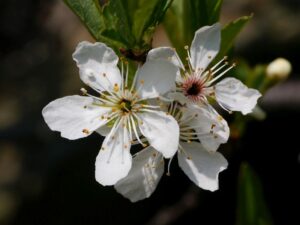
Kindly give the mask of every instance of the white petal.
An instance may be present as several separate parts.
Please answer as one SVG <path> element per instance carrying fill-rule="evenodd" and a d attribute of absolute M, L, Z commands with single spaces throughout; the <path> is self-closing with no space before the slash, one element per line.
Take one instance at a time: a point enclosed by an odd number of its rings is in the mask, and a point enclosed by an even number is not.
<path fill-rule="evenodd" d="M 121 76 L 120 71 L 117 66 L 118 60 L 117 56 L 112 49 L 106 46 L 105 44 L 96 42 L 97 43 L 90 43 L 86 41 L 79 43 L 74 53 L 73 54 L 73 58 L 79 67 L 80 77 L 85 84 L 100 91 L 109 90 L 113 90 L 114 83 L 120 85 L 121 81 Z"/>
<path fill-rule="evenodd" d="M 209 152 L 205 150 L 201 144 L 196 142 L 187 143 L 179 142 L 185 150 L 187 155 L 180 153 L 178 155 L 178 159 L 179 165 L 186 175 L 198 186 L 203 189 L 213 191 L 218 190 L 219 185 L 218 184 L 218 176 L 220 172 L 226 169 L 228 164 L 226 159 L 218 152 Z"/>
<path fill-rule="evenodd" d="M 171 92 L 167 94 L 167 97 L 173 100 L 178 102 L 182 105 L 188 104 L 189 103 L 189 99 L 180 92 Z"/>
<path fill-rule="evenodd" d="M 162 95 L 166 93 L 171 90 L 175 90 L 175 81 L 176 75 L 178 71 L 178 67 L 171 63 L 163 60 L 159 61 L 160 60 L 148 60 L 143 66 L 139 68 L 136 74 L 137 78 L 136 84 L 136 88 L 141 98 L 154 98 Z"/>
<path fill-rule="evenodd" d="M 136 154 L 136 155 L 133 159 L 132 167 L 128 175 L 117 183 L 115 186 L 116 191 L 121 194 L 132 202 L 136 202 L 143 199 L 150 197 L 155 190 L 163 174 L 164 170 L 164 161 L 162 155 L 155 150 L 151 147 L 148 147 L 143 150 Z"/>
<path fill-rule="evenodd" d="M 221 31 L 221 27 L 219 23 L 217 23 L 211 26 L 205 26 L 196 31 L 191 47 L 190 51 L 191 53 L 191 61 L 192 67 L 196 70 L 201 69 L 205 70 L 212 60 L 214 59 L 218 52 L 220 47 Z"/>
<path fill-rule="evenodd" d="M 187 121 L 187 125 L 194 128 L 198 134 L 198 137 L 203 146 L 209 151 L 216 151 L 221 143 L 226 143 L 229 137 L 230 131 L 227 122 L 209 105 L 195 106 L 195 104 L 193 109 L 187 109 L 183 114 L 182 120 L 196 114 L 198 115 L 194 119 Z"/>
<path fill-rule="evenodd" d="M 243 115 L 250 113 L 254 108 L 257 103 L 258 98 L 262 96 L 261 95 L 256 89 L 249 88 L 246 86 L 240 81 L 234 78 L 226 78 L 216 84 L 215 89 L 215 95 L 218 102 L 220 104 L 227 109 L 228 109 L 232 111 L 238 111 L 242 112 Z"/>
<path fill-rule="evenodd" d="M 95 130 L 106 123 L 106 120 L 101 119 L 101 115 L 111 112 L 111 108 L 106 107 L 94 106 L 92 98 L 75 95 L 73 96 L 69 96 L 57 99 L 51 102 L 43 108 L 42 113 L 45 120 L 51 130 L 57 131 L 61 132 L 61 136 L 68 139 L 72 140 L 88 136 Z"/>
<path fill-rule="evenodd" d="M 184 67 L 181 61 L 174 48 L 166 47 L 158 47 L 160 48 L 155 48 L 149 51 L 148 55 L 147 56 L 147 61 L 155 60 L 158 61 L 165 61 L 170 62 L 177 66 L 179 68 L 184 69 Z"/>
<path fill-rule="evenodd" d="M 130 152 L 130 148 L 131 146 L 127 129 L 120 125 L 114 134 L 106 136 L 101 149 L 96 159 L 95 167 L 96 167 L 95 175 L 96 181 L 105 186 L 106 185 L 113 185 L 121 179 L 127 175 L 131 168 L 132 162 L 132 158 Z"/>
<path fill-rule="evenodd" d="M 139 125 L 141 132 L 147 139 L 152 147 L 153 147 L 158 151 L 162 153 L 165 158 L 169 158 L 173 156 L 176 152 L 178 148 L 179 134 L 179 127 L 177 121 L 171 116 L 163 112 L 155 111 L 157 112 L 144 112 L 138 114 L 141 119 L 143 123 Z"/>

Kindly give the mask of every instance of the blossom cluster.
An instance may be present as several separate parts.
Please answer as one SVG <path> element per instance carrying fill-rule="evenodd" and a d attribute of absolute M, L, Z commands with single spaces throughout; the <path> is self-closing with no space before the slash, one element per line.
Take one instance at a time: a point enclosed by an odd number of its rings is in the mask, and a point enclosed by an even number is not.
<path fill-rule="evenodd" d="M 94 43 L 84 42 L 79 43 L 73 55 L 75 61 L 78 67 L 81 80 L 97 94 L 93 95 L 82 87 L 83 96 L 76 95 L 64 97 L 50 102 L 42 111 L 44 118 L 50 129 L 60 132 L 62 137 L 72 140 L 86 137 L 95 132 L 105 137 L 95 163 L 95 175 L 97 182 L 103 185 L 113 185 L 117 191 L 133 202 L 149 197 L 155 190 L 164 172 L 165 166 L 165 159 L 170 159 L 167 168 L 168 173 L 173 158 L 177 155 L 179 166 L 188 177 L 198 186 L 203 189 L 213 191 L 218 190 L 218 176 L 220 172 L 227 168 L 227 160 L 217 151 L 221 143 L 226 143 L 229 137 L 229 128 L 227 123 L 214 107 L 216 105 L 229 112 L 238 111 L 245 115 L 252 111 L 261 95 L 258 91 L 247 87 L 241 82 L 234 78 L 219 79 L 236 65 L 228 63 L 226 56 L 213 66 L 209 67 L 219 50 L 220 46 L 220 24 L 200 28 L 196 33 L 190 48 L 186 47 L 187 53 L 187 66 L 185 67 L 174 49 L 169 47 L 156 48 L 149 51 L 145 63 L 138 68 L 133 81 L 129 80 L 128 66 L 117 56 L 113 50 L 104 44 L 98 42 Z M 140 145 L 144 148 L 132 156 L 130 150 L 132 145 Z"/>

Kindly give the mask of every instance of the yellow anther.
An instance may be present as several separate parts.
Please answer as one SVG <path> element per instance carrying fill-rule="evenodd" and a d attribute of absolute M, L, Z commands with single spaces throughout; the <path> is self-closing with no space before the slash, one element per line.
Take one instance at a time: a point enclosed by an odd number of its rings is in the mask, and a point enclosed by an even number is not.
<path fill-rule="evenodd" d="M 143 84 L 144 84 L 144 80 L 140 80 L 140 83 Z"/>
<path fill-rule="evenodd" d="M 213 128 L 216 127 L 216 124 L 212 124 L 211 126 L 211 130 L 215 129 Z"/>
<path fill-rule="evenodd" d="M 211 59 L 213 57 L 210 55 L 208 55 L 208 58 Z"/>
<path fill-rule="evenodd" d="M 189 160 L 193 159 L 189 156 L 186 158 Z"/>
<path fill-rule="evenodd" d="M 188 44 L 187 46 L 186 44 L 184 47 L 185 50 L 188 50 L 189 48 Z"/>
<path fill-rule="evenodd" d="M 152 156 L 155 157 L 158 155 L 155 153 L 153 153 Z"/>
<path fill-rule="evenodd" d="M 218 115 L 217 119 L 220 121 L 224 120 L 222 119 L 224 118 L 220 115 Z"/>
<path fill-rule="evenodd" d="M 115 83 L 114 86 L 114 88 L 113 88 L 115 92 L 118 92 L 119 91 L 119 87 L 117 83 Z"/>
<path fill-rule="evenodd" d="M 106 118 L 102 115 L 101 118 L 102 120 Z"/>

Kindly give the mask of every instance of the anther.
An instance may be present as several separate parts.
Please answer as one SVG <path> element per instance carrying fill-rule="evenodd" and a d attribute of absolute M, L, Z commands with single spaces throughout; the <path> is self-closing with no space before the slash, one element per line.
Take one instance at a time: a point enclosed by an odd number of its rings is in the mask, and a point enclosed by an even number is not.
<path fill-rule="evenodd" d="M 85 95 L 87 94 L 87 90 L 85 88 L 81 88 L 80 90 L 84 96 Z"/>
<path fill-rule="evenodd" d="M 119 91 L 119 87 L 117 83 L 115 83 L 114 86 L 114 88 L 113 88 L 115 92 L 118 92 Z"/>
<path fill-rule="evenodd" d="M 106 73 L 101 74 L 105 77 L 106 77 Z"/>
<path fill-rule="evenodd" d="M 140 80 L 140 82 L 143 86 L 144 83 L 144 80 Z"/>
<path fill-rule="evenodd" d="M 82 132 L 88 135 L 90 133 L 88 129 L 83 129 Z"/>
<path fill-rule="evenodd" d="M 186 44 L 184 47 L 185 50 L 188 50 L 189 48 L 188 44 L 187 46 Z"/>

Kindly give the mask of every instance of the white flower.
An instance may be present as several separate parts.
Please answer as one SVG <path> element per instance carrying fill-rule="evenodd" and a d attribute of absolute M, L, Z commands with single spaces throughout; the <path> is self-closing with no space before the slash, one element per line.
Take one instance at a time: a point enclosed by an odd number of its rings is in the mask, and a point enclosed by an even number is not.
<path fill-rule="evenodd" d="M 221 31 L 220 24 L 217 23 L 211 26 L 205 26 L 196 31 L 191 47 L 190 52 L 186 46 L 188 57 L 188 69 L 185 69 L 181 61 L 177 55 L 174 49 L 168 48 L 160 48 L 156 50 L 155 59 L 158 60 L 168 60 L 178 67 L 180 69 L 184 71 L 183 74 L 177 71 L 177 91 L 183 93 L 189 101 L 197 104 L 199 103 L 208 102 L 207 97 L 215 98 L 221 107 L 228 111 L 239 111 L 245 114 L 251 113 L 256 104 L 258 99 L 261 95 L 257 90 L 248 88 L 240 81 L 234 78 L 226 78 L 220 82 L 216 83 L 222 76 L 235 66 L 235 64 L 228 66 L 227 57 L 225 57 L 215 65 L 208 69 L 208 67 L 219 51 L 220 45 Z"/>
<path fill-rule="evenodd" d="M 212 107 L 203 107 L 196 111 L 189 108 L 177 108 L 177 103 L 170 105 L 170 113 L 177 119 L 180 126 L 180 141 L 177 155 L 179 166 L 188 177 L 198 186 L 203 189 L 213 191 L 218 190 L 218 176 L 220 172 L 227 168 L 227 161 L 222 155 L 216 151 L 220 143 L 225 143 L 229 136 L 229 129 L 226 121 L 215 114 Z M 133 165 L 127 177 L 122 179 L 116 183 L 115 188 L 120 194 L 134 202 L 147 198 L 154 192 L 164 172 L 164 162 L 162 154 L 158 152 L 150 146 L 137 153 L 133 160 Z M 168 167 L 169 171 L 171 161 L 170 159 Z"/>
<path fill-rule="evenodd" d="M 86 96 L 69 96 L 58 99 L 50 103 L 43 109 L 42 113 L 46 122 L 51 129 L 60 132 L 61 136 L 72 140 L 85 137 L 95 131 L 106 136 L 96 160 L 96 180 L 103 185 L 113 185 L 119 180 L 127 175 L 132 165 L 132 158 L 130 152 L 130 146 L 135 139 L 145 147 L 146 143 L 139 137 L 142 135 L 146 138 L 150 145 L 160 152 L 164 157 L 169 158 L 174 155 L 178 147 L 179 126 L 174 118 L 159 110 L 159 106 L 150 105 L 147 100 L 164 94 L 174 88 L 174 82 L 177 69 L 173 64 L 165 61 L 155 61 L 148 57 L 146 63 L 139 68 L 133 81 L 131 87 L 128 87 L 128 66 L 125 70 L 122 63 L 121 73 L 118 67 L 118 58 L 111 48 L 102 43 L 97 43 L 81 42 L 77 47 L 73 57 L 78 66 L 81 80 L 95 91 L 99 93 L 99 96 L 93 96 L 87 93 L 86 89 L 81 89 Z M 150 58 L 152 54 L 150 50 L 149 54 Z"/>

